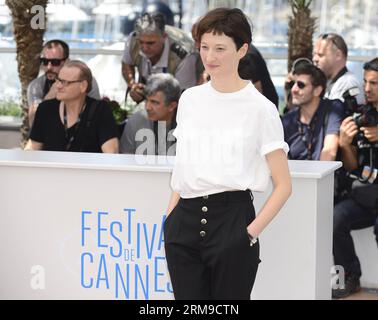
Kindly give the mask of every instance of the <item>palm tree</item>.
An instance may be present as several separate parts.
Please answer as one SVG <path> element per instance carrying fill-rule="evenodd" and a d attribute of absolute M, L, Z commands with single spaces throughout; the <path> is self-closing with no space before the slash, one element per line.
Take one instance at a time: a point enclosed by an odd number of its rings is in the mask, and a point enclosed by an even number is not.
<path fill-rule="evenodd" d="M 22 98 L 23 122 L 20 130 L 22 138 L 21 143 L 21 147 L 24 147 L 28 137 L 29 129 L 29 125 L 27 107 L 27 87 L 32 80 L 37 77 L 39 70 L 39 56 L 42 49 L 44 29 L 33 28 L 33 19 L 35 19 L 36 14 L 35 10 L 32 10 L 33 6 L 39 5 L 39 8 L 43 8 L 43 17 L 46 21 L 45 11 L 48 0 L 6 0 L 6 4 L 10 9 L 13 21 L 13 30 L 16 43 L 17 51 L 18 73 L 21 84 Z"/>
<path fill-rule="evenodd" d="M 289 0 L 292 10 L 293 16 L 289 17 L 289 22 L 288 35 L 289 39 L 288 46 L 288 71 L 290 71 L 292 66 L 293 61 L 301 57 L 305 57 L 311 60 L 313 47 L 312 42 L 313 34 L 315 30 L 315 26 L 316 18 L 311 17 L 311 11 L 309 7 L 312 1 L 313 0 Z"/>

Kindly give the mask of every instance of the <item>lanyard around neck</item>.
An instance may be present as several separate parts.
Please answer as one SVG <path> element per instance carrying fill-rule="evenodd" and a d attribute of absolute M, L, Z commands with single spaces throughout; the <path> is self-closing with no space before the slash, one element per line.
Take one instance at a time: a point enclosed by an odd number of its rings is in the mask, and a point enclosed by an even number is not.
<path fill-rule="evenodd" d="M 307 152 L 306 155 L 306 160 L 312 160 L 313 146 L 315 134 L 315 128 L 317 121 L 318 117 L 318 113 L 316 112 L 310 122 L 309 127 L 308 134 L 307 136 L 304 129 L 304 125 L 300 120 L 300 113 L 299 111 L 298 124 L 298 131 L 301 137 L 301 139 L 304 143 L 306 147 Z"/>
<path fill-rule="evenodd" d="M 70 150 L 70 149 L 78 131 L 80 121 L 84 110 L 85 110 L 86 104 L 83 105 L 81 109 L 77 119 L 75 123 L 72 127 L 74 127 L 74 132 L 69 138 L 68 129 L 67 110 L 66 106 L 67 105 L 63 104 L 64 113 L 63 114 L 63 120 L 65 133 L 66 143 L 66 151 Z"/>

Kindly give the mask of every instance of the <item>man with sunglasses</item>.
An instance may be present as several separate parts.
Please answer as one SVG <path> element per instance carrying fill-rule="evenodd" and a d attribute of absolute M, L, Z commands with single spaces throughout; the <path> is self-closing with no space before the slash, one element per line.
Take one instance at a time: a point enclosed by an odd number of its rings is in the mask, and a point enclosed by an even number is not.
<path fill-rule="evenodd" d="M 341 122 L 344 117 L 344 111 L 343 104 L 338 100 L 333 100 L 323 99 L 324 92 L 326 87 L 326 78 L 323 72 L 317 67 L 309 63 L 298 65 L 293 71 L 293 80 L 290 82 L 292 103 L 295 107 L 285 114 L 282 119 L 284 130 L 285 141 L 289 144 L 290 150 L 288 155 L 290 159 L 299 160 L 326 160 L 330 161 L 335 160 L 338 147 L 338 135 Z"/>
<path fill-rule="evenodd" d="M 179 81 L 181 89 L 186 89 L 197 84 L 196 67 L 197 57 L 194 52 L 194 44 L 192 39 L 179 29 L 171 26 L 166 26 L 164 16 L 159 13 L 150 14 L 146 13 L 136 20 L 135 26 L 135 30 L 131 33 L 126 41 L 122 61 L 122 74 L 127 84 L 127 91 L 126 96 L 129 92 L 131 97 L 137 104 L 145 99 L 143 92 L 146 80 L 151 74 L 160 73 L 170 73 Z M 136 69 L 138 74 L 138 78 L 136 78 Z"/>
<path fill-rule="evenodd" d="M 55 81 L 58 74 L 64 64 L 69 58 L 69 47 L 67 43 L 61 40 L 55 39 L 46 42 L 43 47 L 40 59 L 41 68 L 43 72 L 43 74 L 31 82 L 28 87 L 27 96 L 29 109 L 28 113 L 30 126 L 32 126 L 36 110 L 40 102 L 46 100 L 55 99 L 57 92 L 57 85 Z M 93 78 L 92 89 L 88 96 L 96 99 L 100 99 L 100 95 L 97 83 Z"/>
<path fill-rule="evenodd" d="M 339 99 L 344 102 L 343 94 L 348 94 L 348 91 L 353 88 L 358 88 L 359 92 L 356 98 L 358 103 L 360 104 L 364 103 L 364 97 L 362 87 L 355 75 L 347 69 L 346 65 L 347 61 L 348 49 L 344 40 L 340 35 L 333 33 L 326 33 L 319 36 L 315 44 L 313 54 L 313 63 L 323 71 L 327 78 L 327 86 L 325 94 L 325 97 L 329 99 Z"/>
<path fill-rule="evenodd" d="M 56 98 L 43 101 L 38 108 L 36 113 L 35 118 L 25 150 L 67 151 L 75 152 L 118 153 L 119 148 L 117 127 L 110 107 L 106 101 L 93 99 L 87 95 L 91 91 L 92 78 L 92 74 L 90 69 L 84 62 L 76 60 L 71 60 L 66 62 L 59 72 L 59 74 L 56 78 L 57 91 Z"/>
<path fill-rule="evenodd" d="M 293 63 L 290 71 L 285 78 L 284 87 L 285 106 L 283 112 L 285 114 L 290 110 L 295 107 L 292 102 L 291 93 L 291 89 L 293 85 L 293 81 L 294 79 L 293 74 L 295 69 L 300 66 L 306 64 L 313 64 L 313 62 L 309 59 L 305 57 L 301 57 L 301 58 L 296 59 Z"/>
<path fill-rule="evenodd" d="M 344 167 L 354 179 L 351 192 L 346 199 L 336 204 L 334 211 L 333 244 L 334 264 L 343 267 L 345 272 L 345 287 L 331 290 L 333 298 L 343 298 L 360 290 L 361 266 L 354 247 L 351 231 L 374 226 L 375 239 L 378 245 L 378 127 L 377 123 L 378 115 L 378 56 L 372 60 L 364 64 L 364 92 L 368 105 L 369 110 L 376 111 L 374 120 L 374 113 L 371 113 L 370 124 L 358 127 L 352 116 L 345 118 L 340 127 L 340 139 L 339 143 Z M 365 140 L 355 139 L 362 134 Z"/>

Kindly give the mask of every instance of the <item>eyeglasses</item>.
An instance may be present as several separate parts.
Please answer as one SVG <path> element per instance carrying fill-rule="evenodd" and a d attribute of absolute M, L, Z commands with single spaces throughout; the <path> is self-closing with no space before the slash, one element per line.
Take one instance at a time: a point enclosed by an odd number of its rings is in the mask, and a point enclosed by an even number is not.
<path fill-rule="evenodd" d="M 63 86 L 67 86 L 73 83 L 76 83 L 84 81 L 85 80 L 72 80 L 72 81 L 60 79 L 59 77 L 56 77 L 56 81 L 57 81 L 63 85 Z"/>
<path fill-rule="evenodd" d="M 302 89 L 306 87 L 306 83 L 303 83 L 305 82 L 299 80 L 295 81 L 291 80 L 293 81 L 291 81 L 288 83 L 287 84 L 288 89 L 292 89 L 292 88 L 294 85 L 296 83 L 299 89 Z"/>
<path fill-rule="evenodd" d="M 65 58 L 59 59 L 49 59 L 41 57 L 40 59 L 40 63 L 44 65 L 45 66 L 47 66 L 50 62 L 52 66 L 56 67 L 61 65 L 62 61 L 66 60 Z"/>
<path fill-rule="evenodd" d="M 378 63 L 376 62 L 369 61 L 369 62 L 364 63 L 363 68 L 365 70 L 370 70 L 377 71 L 378 73 Z"/>

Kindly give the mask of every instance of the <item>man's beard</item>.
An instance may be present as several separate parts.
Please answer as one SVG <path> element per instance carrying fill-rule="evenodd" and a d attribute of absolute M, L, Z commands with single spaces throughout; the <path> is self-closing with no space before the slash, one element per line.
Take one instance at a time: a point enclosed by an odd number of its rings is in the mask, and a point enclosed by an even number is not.
<path fill-rule="evenodd" d="M 47 78 L 47 79 L 52 80 L 54 81 L 58 75 L 58 73 L 51 71 L 47 71 L 45 74 Z"/>

